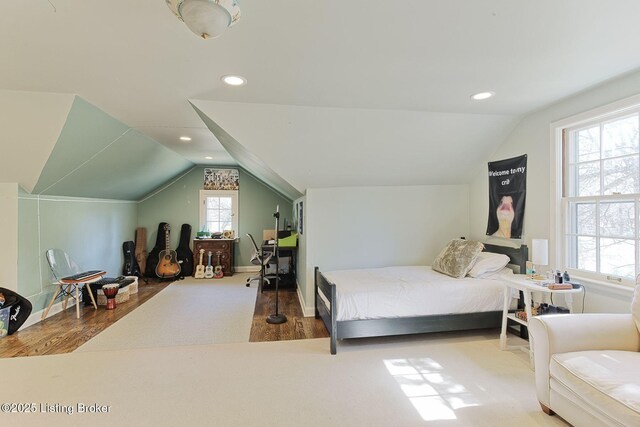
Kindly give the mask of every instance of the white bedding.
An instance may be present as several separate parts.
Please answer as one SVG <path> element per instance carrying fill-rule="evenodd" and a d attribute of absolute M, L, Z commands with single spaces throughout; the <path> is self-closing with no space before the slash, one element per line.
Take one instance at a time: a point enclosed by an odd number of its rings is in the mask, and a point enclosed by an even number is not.
<path fill-rule="evenodd" d="M 337 299 L 337 321 L 350 320 L 402 317 L 445 314 L 497 311 L 503 310 L 504 287 L 501 278 L 503 274 L 513 274 L 508 267 L 490 278 L 483 279 L 466 277 L 460 280 L 434 271 L 428 266 L 405 266 L 368 269 L 335 271 L 323 273 L 325 277 L 336 285 Z"/>

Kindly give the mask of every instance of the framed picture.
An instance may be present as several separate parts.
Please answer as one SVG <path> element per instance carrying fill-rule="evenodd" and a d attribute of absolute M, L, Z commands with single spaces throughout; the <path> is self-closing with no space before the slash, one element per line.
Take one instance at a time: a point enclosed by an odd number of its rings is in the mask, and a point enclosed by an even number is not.
<path fill-rule="evenodd" d="M 304 213 L 303 205 L 303 201 L 299 201 L 297 210 L 298 214 L 298 231 L 300 235 L 303 235 L 303 211 Z"/>
<path fill-rule="evenodd" d="M 220 169 L 204 168 L 204 190 L 239 190 L 239 173 L 237 169 Z"/>

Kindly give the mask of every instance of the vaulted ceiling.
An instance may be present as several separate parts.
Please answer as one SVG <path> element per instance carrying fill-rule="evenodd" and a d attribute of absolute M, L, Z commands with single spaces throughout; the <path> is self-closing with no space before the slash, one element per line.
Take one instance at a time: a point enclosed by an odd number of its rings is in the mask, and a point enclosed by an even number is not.
<path fill-rule="evenodd" d="M 163 0 L 109 1 L 35 0 L 5 2 L 0 19 L 0 89 L 78 95 L 132 129 L 118 144 L 133 144 L 128 138 L 162 143 L 177 157 L 171 164 L 253 164 L 262 176 L 293 197 L 308 188 L 341 185 L 458 183 L 470 178 L 465 172 L 487 159 L 523 115 L 569 95 L 640 67 L 634 40 L 640 39 L 640 1 L 571 0 L 557 1 L 474 0 L 375 2 L 365 0 L 337 1 L 240 0 L 242 19 L 218 39 L 205 41 L 195 37 L 169 10 Z M 248 78 L 248 85 L 237 88 L 223 86 L 220 76 L 236 73 Z M 484 90 L 495 91 L 496 97 L 483 102 L 472 102 L 469 95 Z M 53 108 L 47 121 L 59 124 L 57 108 Z M 193 138 L 189 144 L 178 141 L 183 134 Z M 45 173 L 42 178 L 50 185 L 56 180 Z"/>

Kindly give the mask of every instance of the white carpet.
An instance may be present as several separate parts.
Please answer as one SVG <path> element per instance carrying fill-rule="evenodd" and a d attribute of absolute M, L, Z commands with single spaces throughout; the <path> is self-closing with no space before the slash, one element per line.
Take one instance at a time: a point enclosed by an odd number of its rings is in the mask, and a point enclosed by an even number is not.
<path fill-rule="evenodd" d="M 245 287 L 246 274 L 236 274 L 222 279 L 198 279 L 189 278 L 173 283 L 136 309 L 78 348 L 76 352 L 145 348 L 239 342 L 248 342 L 256 299 L 256 287 Z"/>
<path fill-rule="evenodd" d="M 0 414 L 3 425 L 37 426 L 43 425 L 60 426 L 340 426 L 541 426 L 566 425 L 556 417 L 549 417 L 541 412 L 535 396 L 534 373 L 529 369 L 527 356 L 519 351 L 500 351 L 497 333 L 484 334 L 475 332 L 359 341 L 341 346 L 337 356 L 330 356 L 328 339 L 303 340 L 265 343 L 241 343 L 71 354 L 0 360 L 3 386 L 0 390 L 0 402 L 48 404 L 72 405 L 74 414 L 56 413 Z M 77 414 L 77 403 L 110 405 L 109 414 Z"/>

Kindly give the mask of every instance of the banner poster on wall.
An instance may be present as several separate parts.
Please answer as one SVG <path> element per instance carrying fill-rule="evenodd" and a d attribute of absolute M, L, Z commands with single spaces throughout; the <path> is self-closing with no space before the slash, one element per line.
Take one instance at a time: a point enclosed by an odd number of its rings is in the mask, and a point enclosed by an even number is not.
<path fill-rule="evenodd" d="M 204 190 L 239 190 L 239 173 L 237 169 L 220 169 L 204 168 Z"/>
<path fill-rule="evenodd" d="M 525 206 L 526 186 L 527 154 L 517 157 L 488 163 L 489 189 L 489 214 L 486 234 L 492 236 L 517 239 L 521 238 L 522 234 Z"/>

